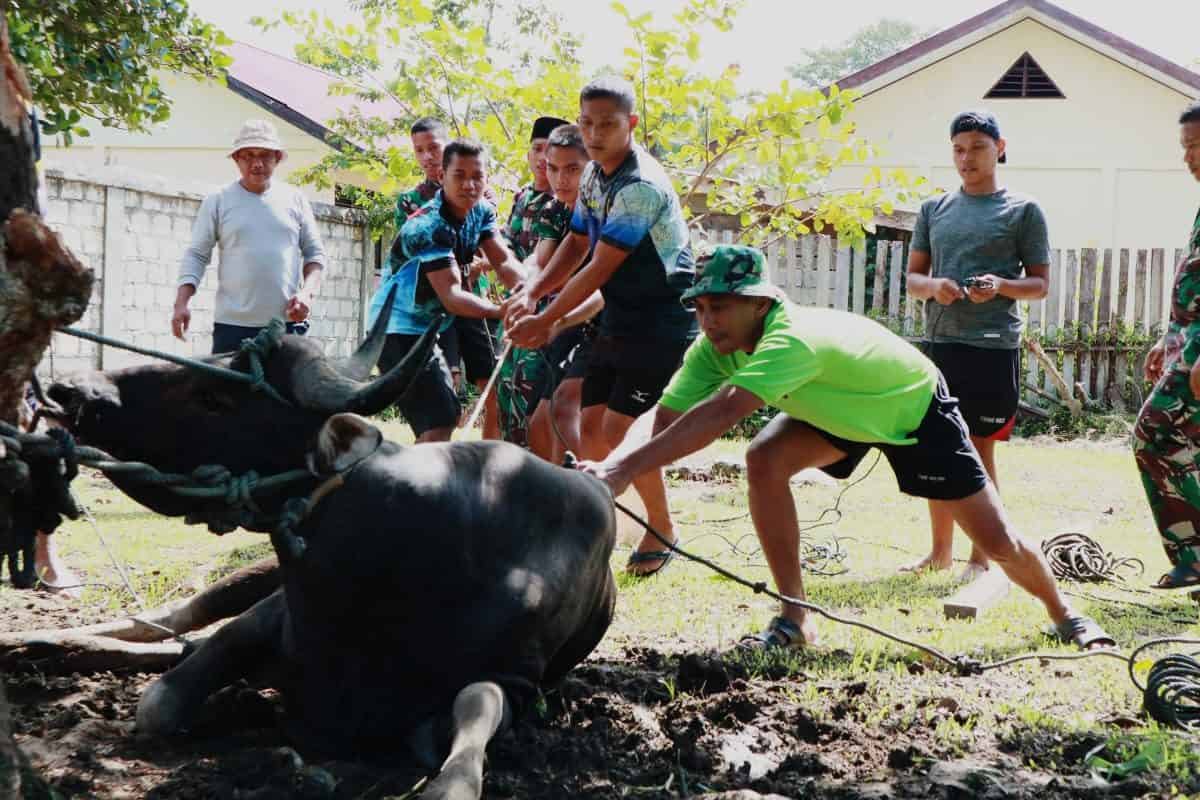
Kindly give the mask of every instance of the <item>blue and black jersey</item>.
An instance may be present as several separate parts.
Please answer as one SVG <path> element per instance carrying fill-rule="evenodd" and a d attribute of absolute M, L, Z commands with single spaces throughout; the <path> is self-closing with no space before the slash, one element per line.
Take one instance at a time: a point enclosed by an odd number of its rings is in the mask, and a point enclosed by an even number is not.
<path fill-rule="evenodd" d="M 445 311 L 427 277 L 428 272 L 451 268 L 456 264 L 462 269 L 469 265 L 481 243 L 496 234 L 496 211 L 489 201 L 483 200 L 476 204 L 461 222 L 451 218 L 444 207 L 442 193 L 439 189 L 435 196 L 405 222 L 394 242 L 389 255 L 387 268 L 391 272 L 381 283 L 370 303 L 369 318 L 372 323 L 378 315 L 392 285 L 399 285 L 387 331 L 391 334 L 418 334 L 424 332 L 436 313 Z M 451 324 L 453 317 L 448 317 L 443 324 L 443 330 Z"/>
<path fill-rule="evenodd" d="M 675 189 L 661 164 L 637 145 L 612 176 L 606 176 L 596 161 L 589 164 L 582 176 L 578 200 L 571 222 L 571 231 L 589 236 L 593 249 L 598 241 L 627 252 L 627 258 L 601 289 L 606 305 L 601 327 L 601 334 L 630 338 L 687 340 L 697 335 L 695 315 L 681 306 L 680 295 L 694 284 L 695 270 L 687 227 Z"/>

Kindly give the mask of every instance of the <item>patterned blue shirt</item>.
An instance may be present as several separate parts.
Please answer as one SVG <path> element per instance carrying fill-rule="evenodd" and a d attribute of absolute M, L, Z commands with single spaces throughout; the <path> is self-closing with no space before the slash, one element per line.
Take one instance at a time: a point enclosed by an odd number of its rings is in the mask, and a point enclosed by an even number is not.
<path fill-rule="evenodd" d="M 436 314 L 446 312 L 427 277 L 428 272 L 450 267 L 456 262 L 462 269 L 469 264 L 481 243 L 496 234 L 496 210 L 486 199 L 476 204 L 461 223 L 451 220 L 443 204 L 443 193 L 439 190 L 435 196 L 404 223 L 392 246 L 388 261 L 389 274 L 381 283 L 370 303 L 369 319 L 373 322 L 380 312 L 392 285 L 398 288 L 387 330 L 389 334 L 423 334 Z M 453 321 L 449 315 L 442 326 L 442 331 Z"/>
<path fill-rule="evenodd" d="M 694 284 L 695 270 L 687 227 L 675 189 L 661 164 L 637 145 L 612 176 L 606 176 L 597 162 L 591 162 L 584 171 L 571 224 L 572 232 L 589 235 L 593 249 L 598 241 L 627 252 L 626 259 L 601 289 L 606 302 L 601 334 L 642 339 L 688 340 L 698 333 L 694 314 L 681 306 L 680 296 Z"/>

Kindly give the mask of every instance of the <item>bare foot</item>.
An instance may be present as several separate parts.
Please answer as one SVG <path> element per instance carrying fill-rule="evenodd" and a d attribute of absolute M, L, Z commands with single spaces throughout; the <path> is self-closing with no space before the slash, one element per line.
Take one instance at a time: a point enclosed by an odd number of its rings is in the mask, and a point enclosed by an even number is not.
<path fill-rule="evenodd" d="M 906 564 L 899 567 L 899 572 L 912 573 L 927 571 L 940 571 L 948 569 L 952 566 L 952 558 L 936 558 L 932 553 L 917 561 Z"/>
<path fill-rule="evenodd" d="M 957 582 L 963 584 L 971 583 L 985 574 L 989 571 L 989 565 L 986 563 L 981 563 L 972 561 L 968 563 L 956 577 Z"/>

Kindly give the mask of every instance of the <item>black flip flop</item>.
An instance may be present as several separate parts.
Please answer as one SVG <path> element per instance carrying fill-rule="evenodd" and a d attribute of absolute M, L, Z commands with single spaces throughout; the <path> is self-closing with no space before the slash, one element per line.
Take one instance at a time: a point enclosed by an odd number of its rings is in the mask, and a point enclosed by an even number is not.
<path fill-rule="evenodd" d="M 1093 619 L 1086 616 L 1079 615 L 1069 617 L 1054 626 L 1047 632 L 1065 644 L 1074 644 L 1082 650 L 1088 650 L 1090 645 L 1098 643 L 1113 648 L 1117 647 L 1116 641 Z"/>
<path fill-rule="evenodd" d="M 1150 585 L 1151 589 L 1168 590 L 1192 587 L 1200 585 L 1200 573 L 1195 570 L 1191 564 L 1178 563 L 1170 571 L 1163 574 L 1157 583 Z"/>
<path fill-rule="evenodd" d="M 659 550 L 640 552 L 635 550 L 629 557 L 626 564 L 626 571 L 628 575 L 637 578 L 645 578 L 658 574 L 669 564 L 676 554 L 675 549 L 669 550 Z M 632 572 L 627 569 L 631 566 L 654 561 L 662 561 L 659 565 L 653 569 L 646 572 Z M 678 544 L 679 540 L 677 537 L 672 544 L 673 547 Z"/>
<path fill-rule="evenodd" d="M 737 645 L 737 649 L 749 651 L 764 651 L 779 649 L 797 649 L 810 646 L 805 643 L 800 627 L 794 622 L 782 616 L 776 616 L 770 622 L 766 628 L 759 632 L 743 636 Z"/>

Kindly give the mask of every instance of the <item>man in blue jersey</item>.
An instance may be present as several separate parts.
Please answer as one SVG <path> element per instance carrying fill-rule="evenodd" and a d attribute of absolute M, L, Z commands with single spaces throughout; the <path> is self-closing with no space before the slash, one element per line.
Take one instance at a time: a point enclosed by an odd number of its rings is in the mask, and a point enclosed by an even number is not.
<path fill-rule="evenodd" d="M 568 237 L 564 239 L 545 269 L 505 306 L 509 335 L 518 347 L 535 348 L 544 345 L 554 324 L 599 289 L 605 299 L 605 309 L 582 390 L 582 436 L 586 459 L 602 460 L 622 441 L 636 417 L 654 407 L 697 332 L 694 316 L 680 304 L 681 295 L 694 284 L 695 272 L 688 231 L 674 187 L 662 166 L 633 140 L 637 119 L 633 89 L 625 80 L 606 76 L 590 83 L 581 90 L 579 125 L 591 162 L 583 175 Z M 661 471 L 655 468 L 633 481 L 654 527 L 669 534 L 672 529 Z M 664 566 L 669 554 L 647 533 L 626 568 L 634 575 L 652 575 Z M 536 302 L 562 287 L 556 298 L 541 313 L 535 313 Z M 575 272 L 591 250 L 591 262 Z"/>
<path fill-rule="evenodd" d="M 406 221 L 393 244 L 388 266 L 392 272 L 381 284 L 371 302 L 370 319 L 377 317 L 391 288 L 398 287 L 379 368 L 384 372 L 400 362 L 439 312 L 448 312 L 443 331 L 458 317 L 470 319 L 500 319 L 500 307 L 464 287 L 463 278 L 480 248 L 502 281 L 513 287 L 521 280 L 522 269 L 497 232 L 495 208 L 484 198 L 488 179 L 486 150 L 476 142 L 458 139 L 445 147 L 443 154 L 443 184 L 434 197 Z M 428 364 L 397 404 L 419 442 L 449 440 L 461 410 L 443 355 L 435 349 Z"/>

